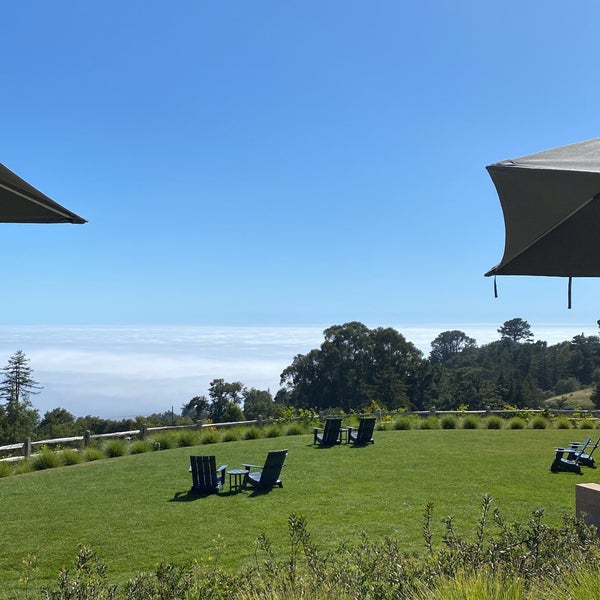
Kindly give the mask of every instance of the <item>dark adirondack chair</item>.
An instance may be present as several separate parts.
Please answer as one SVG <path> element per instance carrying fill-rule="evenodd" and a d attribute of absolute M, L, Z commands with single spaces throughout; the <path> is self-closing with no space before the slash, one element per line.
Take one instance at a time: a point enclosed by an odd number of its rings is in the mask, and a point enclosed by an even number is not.
<path fill-rule="evenodd" d="M 376 420 L 373 416 L 366 418 L 361 418 L 361 419 L 357 432 L 352 431 L 356 428 L 349 427 L 348 437 L 348 441 L 357 446 L 360 445 L 365 445 L 369 443 L 374 443 L 373 436 Z"/>
<path fill-rule="evenodd" d="M 589 436 L 583 443 L 573 442 L 569 445 L 572 450 L 568 455 L 568 459 L 577 461 L 580 465 L 592 468 L 596 468 L 595 461 L 592 455 L 600 443 L 600 437 L 588 451 L 588 448 L 593 440 Z"/>
<path fill-rule="evenodd" d="M 322 429 L 317 427 L 313 428 L 314 438 L 313 445 L 318 443 L 323 446 L 330 446 L 341 443 L 341 438 L 340 433 L 342 418 L 327 418 L 325 422 L 325 427 Z"/>
<path fill-rule="evenodd" d="M 258 489 L 267 490 L 271 489 L 276 486 L 282 488 L 283 485 L 280 479 L 280 474 L 285 462 L 288 450 L 283 448 L 283 450 L 269 451 L 264 466 L 245 464 L 242 465 L 247 471 L 244 481 L 244 487 L 251 486 Z M 252 471 L 252 469 L 258 469 L 258 471 Z"/>
<path fill-rule="evenodd" d="M 220 489 L 224 484 L 227 465 L 221 465 L 217 470 L 215 456 L 190 456 L 191 465 L 190 470 L 192 474 L 193 485 L 190 491 L 197 494 L 203 494 L 218 493 Z"/>
<path fill-rule="evenodd" d="M 578 456 L 573 454 L 573 448 L 566 448 L 560 447 L 555 449 L 555 458 L 551 465 L 550 469 L 552 473 L 565 472 L 570 472 L 580 474 L 582 474 Z M 572 459 L 568 456 L 574 456 Z M 568 457 L 565 458 L 565 453 Z"/>

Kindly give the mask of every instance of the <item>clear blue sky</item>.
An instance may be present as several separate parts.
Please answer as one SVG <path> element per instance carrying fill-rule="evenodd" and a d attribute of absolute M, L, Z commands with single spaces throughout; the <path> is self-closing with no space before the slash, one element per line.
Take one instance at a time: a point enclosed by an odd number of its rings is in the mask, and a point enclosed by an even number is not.
<path fill-rule="evenodd" d="M 3 225 L 0 240 L 4 278 L 0 324 L 130 324 L 327 325 L 356 320 L 372 325 L 484 322 L 498 324 L 517 316 L 533 322 L 594 325 L 600 314 L 600 281 L 575 280 L 572 311 L 568 311 L 566 280 L 499 277 L 499 299 L 493 297 L 492 281 L 482 275 L 503 256 L 504 226 L 499 202 L 485 165 L 600 135 L 598 125 L 600 4 L 593 1 L 420 2 L 335 0 L 206 2 L 108 1 L 100 3 L 32 0 L 3 6 L 0 161 L 55 200 L 89 220 L 85 226 Z"/>

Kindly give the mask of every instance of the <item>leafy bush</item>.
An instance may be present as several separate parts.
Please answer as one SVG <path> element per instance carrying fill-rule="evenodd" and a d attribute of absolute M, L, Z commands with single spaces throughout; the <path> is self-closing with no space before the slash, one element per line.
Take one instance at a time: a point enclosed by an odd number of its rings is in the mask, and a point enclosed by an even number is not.
<path fill-rule="evenodd" d="M 467 415 L 463 418 L 462 425 L 462 429 L 478 429 L 480 424 L 480 420 L 477 416 L 473 415 Z"/>
<path fill-rule="evenodd" d="M 515 417 L 511 418 L 508 425 L 509 429 L 516 430 L 525 428 L 525 421 L 520 417 Z"/>
<path fill-rule="evenodd" d="M 562 417 L 557 420 L 555 425 L 557 429 L 562 429 L 560 430 L 566 429 L 570 429 L 571 427 L 569 420 L 563 417 Z"/>
<path fill-rule="evenodd" d="M 531 421 L 530 425 L 532 429 L 545 429 L 548 427 L 549 423 L 547 419 L 545 417 L 541 416 L 537 416 Z"/>
<path fill-rule="evenodd" d="M 495 430 L 499 430 L 503 428 L 504 422 L 502 418 L 495 415 L 491 415 L 493 416 L 488 417 L 485 424 L 488 429 Z"/>
<path fill-rule="evenodd" d="M 412 429 L 412 425 L 414 420 L 408 416 L 403 416 L 393 421 L 393 430 L 408 430 Z"/>
<path fill-rule="evenodd" d="M 442 429 L 456 429 L 457 425 L 457 418 L 453 415 L 444 415 L 440 420 L 440 424 Z"/>
<path fill-rule="evenodd" d="M 126 455 L 127 453 L 127 443 L 122 439 L 111 439 L 107 440 L 104 446 L 104 450 L 106 457 L 110 458 L 114 458 Z"/>
<path fill-rule="evenodd" d="M 583 419 L 583 420 L 579 422 L 579 428 L 582 429 L 594 429 L 594 423 L 592 420 L 588 419 Z"/>
<path fill-rule="evenodd" d="M 31 467 L 35 470 L 41 470 L 58 467 L 62 465 L 61 457 L 56 453 L 48 448 L 43 448 L 39 454 L 31 459 Z"/>

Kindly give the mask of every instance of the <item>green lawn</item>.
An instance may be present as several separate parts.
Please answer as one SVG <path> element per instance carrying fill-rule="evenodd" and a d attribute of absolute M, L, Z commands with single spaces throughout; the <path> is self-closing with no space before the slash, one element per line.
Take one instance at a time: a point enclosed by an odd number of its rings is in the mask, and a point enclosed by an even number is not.
<path fill-rule="evenodd" d="M 0 480 L 0 535 L 3 542 L 0 558 L 0 588 L 5 589 L 18 585 L 23 558 L 30 553 L 36 554 L 39 581 L 53 581 L 61 566 L 71 565 L 79 543 L 90 545 L 107 564 L 110 580 L 124 581 L 139 571 L 152 569 L 162 560 L 181 562 L 194 559 L 203 562 L 215 561 L 233 570 L 254 559 L 254 540 L 264 531 L 280 553 L 288 552 L 287 518 L 293 512 L 305 515 L 314 541 L 322 548 L 358 540 L 362 536 L 396 536 L 407 550 L 423 551 L 422 518 L 425 503 L 433 501 L 436 542 L 443 530 L 440 519 L 453 514 L 459 532 L 474 531 L 483 495 L 490 493 L 507 521 L 526 522 L 535 508 L 545 507 L 547 523 L 557 525 L 563 515 L 574 511 L 575 484 L 599 481 L 600 470 L 584 469 L 584 476 L 549 473 L 554 447 L 594 433 L 570 430 L 459 430 L 375 431 L 375 444 L 360 449 L 344 445 L 326 449 L 312 447 L 312 436 L 307 435 L 221 443 L 128 456 L 9 477 Z M 282 475 L 284 487 L 262 495 L 246 492 L 190 499 L 187 493 L 192 481 L 188 470 L 190 454 L 216 454 L 217 464 L 226 463 L 231 470 L 246 461 L 261 465 L 269 449 L 289 448 L 288 460 Z"/>

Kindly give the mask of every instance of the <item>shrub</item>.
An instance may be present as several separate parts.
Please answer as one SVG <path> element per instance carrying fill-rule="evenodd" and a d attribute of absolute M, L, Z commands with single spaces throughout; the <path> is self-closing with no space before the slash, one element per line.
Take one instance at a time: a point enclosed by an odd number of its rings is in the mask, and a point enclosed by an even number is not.
<path fill-rule="evenodd" d="M 555 425 L 557 429 L 570 429 L 571 427 L 569 420 L 563 417 L 561 417 L 556 421 L 556 425 Z"/>
<path fill-rule="evenodd" d="M 105 455 L 109 458 L 113 458 L 123 456 L 127 453 L 127 444 L 124 440 L 120 439 L 112 439 L 105 442 L 104 449 Z"/>
<path fill-rule="evenodd" d="M 177 441 L 177 445 L 180 447 L 190 447 L 196 445 L 197 441 L 197 435 L 195 431 L 189 430 L 183 430 L 179 431 L 176 435 Z"/>
<path fill-rule="evenodd" d="M 81 454 L 77 449 L 68 448 L 62 451 L 62 459 L 65 465 L 73 465 L 77 464 L 81 462 Z"/>
<path fill-rule="evenodd" d="M 594 423 L 592 420 L 588 419 L 583 419 L 583 420 L 579 422 L 579 428 L 582 429 L 594 429 Z"/>
<path fill-rule="evenodd" d="M 403 416 L 393 421 L 393 428 L 396 430 L 408 430 L 412 429 L 413 418 L 407 416 Z"/>
<path fill-rule="evenodd" d="M 456 429 L 457 425 L 457 418 L 453 415 L 444 415 L 440 420 L 440 424 L 442 429 Z"/>
<path fill-rule="evenodd" d="M 531 420 L 531 428 L 534 429 L 545 429 L 548 427 L 549 423 L 547 419 L 542 416 L 538 416 Z"/>
<path fill-rule="evenodd" d="M 238 427 L 229 427 L 223 431 L 222 437 L 221 439 L 223 442 L 236 441 L 240 439 L 240 433 Z"/>
<path fill-rule="evenodd" d="M 261 437 L 261 430 L 257 427 L 249 427 L 243 432 L 243 436 L 242 436 L 244 440 L 249 440 L 260 439 Z"/>
<path fill-rule="evenodd" d="M 273 438 L 281 436 L 281 428 L 277 425 L 273 425 L 266 427 L 264 430 L 264 437 L 267 438 Z"/>
<path fill-rule="evenodd" d="M 438 429 L 440 425 L 438 418 L 433 416 L 429 416 L 421 420 L 420 425 L 419 423 L 419 428 L 423 430 L 427 430 Z"/>
<path fill-rule="evenodd" d="M 486 426 L 488 429 L 499 430 L 503 428 L 504 422 L 502 418 L 494 415 L 489 417 L 486 421 Z"/>
<path fill-rule="evenodd" d="M 215 429 L 211 428 L 203 432 L 200 439 L 200 444 L 204 445 L 208 444 L 219 443 L 220 439 L 219 433 Z"/>
<path fill-rule="evenodd" d="M 153 442 L 154 448 L 162 450 L 175 448 L 178 445 L 176 436 L 172 433 L 167 432 L 152 437 L 151 440 Z"/>
<path fill-rule="evenodd" d="M 3 461 L 1 462 L 0 463 L 0 478 L 6 477 L 12 475 L 13 473 L 13 469 L 10 462 Z"/>
<path fill-rule="evenodd" d="M 462 425 L 462 429 L 475 429 L 479 428 L 480 423 L 480 419 L 473 415 L 467 415 L 463 418 Z"/>
<path fill-rule="evenodd" d="M 143 453 L 148 452 L 152 449 L 152 445 L 150 441 L 146 440 L 135 440 L 130 444 L 129 451 L 130 454 L 139 454 Z"/>
<path fill-rule="evenodd" d="M 90 446 L 83 451 L 82 456 L 83 460 L 89 462 L 99 460 L 106 458 L 103 452 L 100 448 L 94 446 Z"/>
<path fill-rule="evenodd" d="M 520 417 L 515 417 L 511 418 L 508 425 L 509 429 L 517 430 L 518 429 L 524 429 L 525 427 L 525 421 Z"/>
<path fill-rule="evenodd" d="M 296 435 L 301 435 L 304 433 L 304 429 L 302 425 L 299 423 L 294 422 L 289 424 L 289 425 L 285 431 L 285 435 L 291 436 Z"/>
<path fill-rule="evenodd" d="M 41 470 L 58 467 L 62 465 L 62 461 L 57 453 L 47 448 L 43 448 L 40 453 L 36 456 L 32 458 L 31 463 L 31 467 L 35 470 Z"/>

